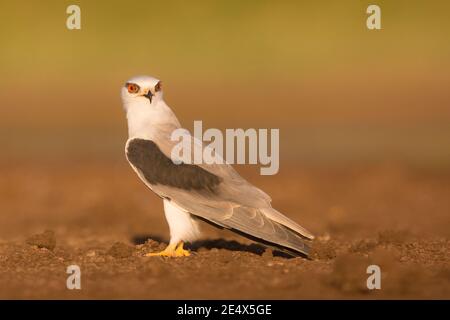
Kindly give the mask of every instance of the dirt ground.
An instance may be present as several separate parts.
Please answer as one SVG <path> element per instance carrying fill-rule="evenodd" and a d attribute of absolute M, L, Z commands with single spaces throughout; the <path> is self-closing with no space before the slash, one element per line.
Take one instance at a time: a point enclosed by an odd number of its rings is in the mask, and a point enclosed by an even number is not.
<path fill-rule="evenodd" d="M 0 168 L 0 298 L 78 299 L 83 298 L 130 298 L 145 299 L 162 298 L 215 299 L 242 298 L 273 299 L 334 298 L 450 298 L 450 239 L 450 173 L 416 170 L 394 165 L 384 165 L 344 168 L 298 168 L 294 166 L 282 166 L 279 175 L 260 177 L 256 168 L 238 168 L 244 177 L 270 194 L 275 207 L 317 235 L 310 259 L 285 257 L 228 231 L 218 230 L 205 225 L 205 239 L 192 245 L 192 256 L 175 259 L 153 257 L 143 257 L 144 253 L 163 248 L 168 238 L 168 230 L 163 214 L 161 201 L 140 182 L 122 158 L 115 161 L 70 161 L 41 164 L 21 162 L 4 163 Z M 67 290 L 66 285 L 66 267 L 73 264 L 81 267 L 81 290 Z M 381 290 L 368 291 L 366 267 L 372 264 L 379 265 L 382 273 Z"/>

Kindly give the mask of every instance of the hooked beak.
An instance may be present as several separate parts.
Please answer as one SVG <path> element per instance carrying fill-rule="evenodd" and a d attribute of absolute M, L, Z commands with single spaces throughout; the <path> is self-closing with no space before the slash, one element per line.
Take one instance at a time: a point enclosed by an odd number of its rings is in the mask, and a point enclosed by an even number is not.
<path fill-rule="evenodd" d="M 152 100 L 153 95 L 150 90 L 145 94 L 143 96 L 149 99 L 149 100 L 151 104 Z"/>

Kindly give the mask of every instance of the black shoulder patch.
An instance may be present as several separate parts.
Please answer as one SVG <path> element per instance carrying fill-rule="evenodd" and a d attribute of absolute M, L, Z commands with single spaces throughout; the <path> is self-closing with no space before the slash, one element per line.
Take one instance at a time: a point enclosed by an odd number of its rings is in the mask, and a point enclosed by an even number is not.
<path fill-rule="evenodd" d="M 128 144 L 126 152 L 128 160 L 138 169 L 141 171 L 147 181 L 152 184 L 158 184 L 165 185 L 187 190 L 202 190 L 215 192 L 217 186 L 221 183 L 221 178 L 211 173 L 196 165 L 186 164 L 183 163 L 178 165 L 174 164 L 170 158 L 165 155 L 153 141 L 142 139 L 133 139 Z"/>

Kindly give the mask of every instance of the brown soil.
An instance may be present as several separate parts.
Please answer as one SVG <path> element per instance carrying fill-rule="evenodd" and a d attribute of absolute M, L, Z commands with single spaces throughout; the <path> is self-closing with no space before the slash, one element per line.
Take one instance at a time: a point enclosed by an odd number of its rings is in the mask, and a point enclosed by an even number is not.
<path fill-rule="evenodd" d="M 96 164 L 60 162 L 52 165 L 5 164 L 0 167 L 0 298 L 226 298 L 267 298 L 284 299 L 319 298 L 450 298 L 449 231 L 450 195 L 450 175 L 406 169 L 394 166 L 383 166 L 347 169 L 297 169 L 287 166 L 276 176 L 262 177 L 251 167 L 240 170 L 246 178 L 270 194 L 275 207 L 317 234 L 310 259 L 286 257 L 229 232 L 205 226 L 205 239 L 191 246 L 192 256 L 177 259 L 142 257 L 146 253 L 164 248 L 168 233 L 160 200 L 141 184 L 123 159 L 113 162 Z M 368 291 L 366 267 L 371 264 L 379 265 L 382 272 L 382 290 Z M 81 267 L 81 290 L 67 290 L 66 285 L 66 267 L 74 263 Z"/>

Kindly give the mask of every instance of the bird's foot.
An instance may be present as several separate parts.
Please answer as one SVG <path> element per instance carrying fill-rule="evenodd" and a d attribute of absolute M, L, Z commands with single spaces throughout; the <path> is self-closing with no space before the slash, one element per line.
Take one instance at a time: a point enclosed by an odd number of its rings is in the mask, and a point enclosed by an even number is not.
<path fill-rule="evenodd" d="M 191 256 L 189 250 L 184 249 L 184 244 L 182 241 L 178 246 L 175 251 L 175 257 Z"/>
<path fill-rule="evenodd" d="M 179 245 L 173 244 L 169 244 L 163 251 L 155 253 L 148 253 L 144 256 L 149 257 L 157 256 L 166 257 L 179 257 L 190 256 L 190 252 L 189 251 L 184 249 L 184 243 L 182 242 L 181 241 Z"/>

